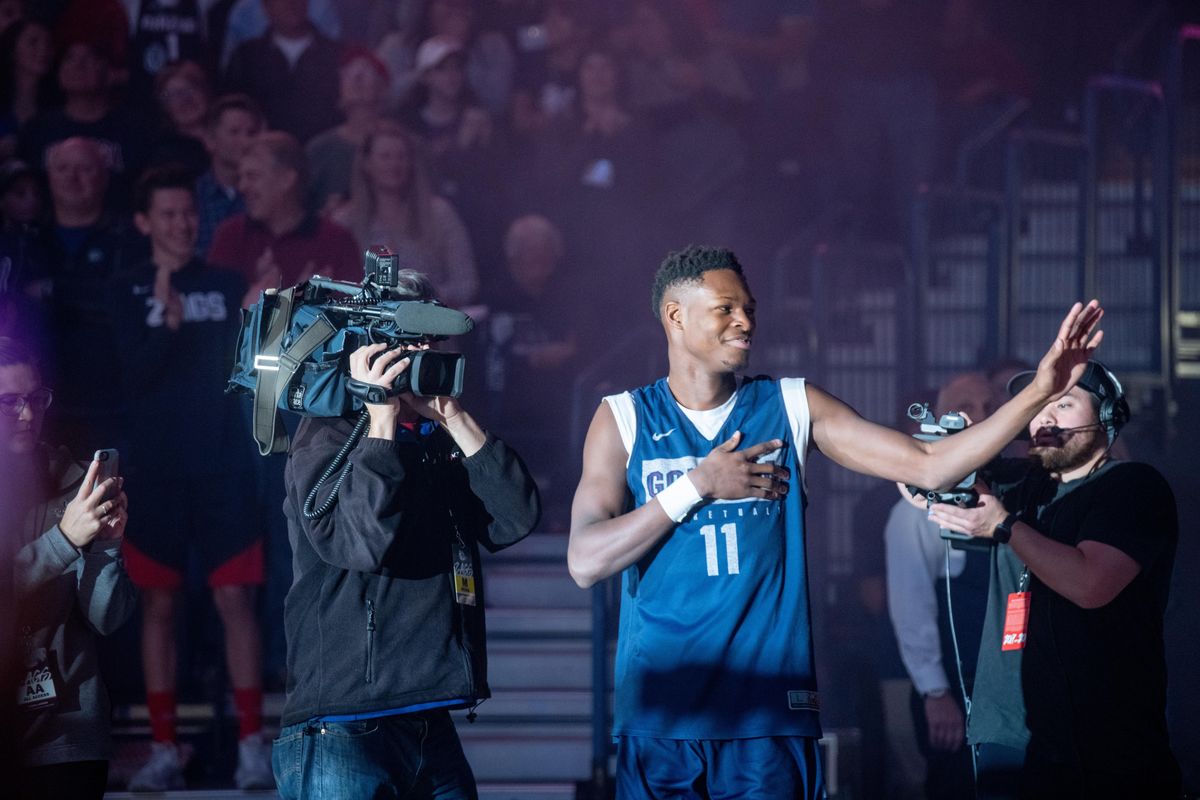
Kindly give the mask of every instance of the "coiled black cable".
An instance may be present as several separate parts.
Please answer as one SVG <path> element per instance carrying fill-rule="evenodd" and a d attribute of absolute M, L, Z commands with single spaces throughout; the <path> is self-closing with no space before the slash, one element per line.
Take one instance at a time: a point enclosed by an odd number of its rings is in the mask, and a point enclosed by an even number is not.
<path fill-rule="evenodd" d="M 362 437 L 369 421 L 369 411 L 363 409 L 347 441 L 331 461 L 306 498 L 302 511 L 303 516 L 310 520 L 317 520 L 329 513 L 336 503 L 340 487 L 351 469 L 346 462 L 350 452 Z M 315 511 L 313 506 L 321 488 L 336 473 L 337 477 L 329 496 Z"/>

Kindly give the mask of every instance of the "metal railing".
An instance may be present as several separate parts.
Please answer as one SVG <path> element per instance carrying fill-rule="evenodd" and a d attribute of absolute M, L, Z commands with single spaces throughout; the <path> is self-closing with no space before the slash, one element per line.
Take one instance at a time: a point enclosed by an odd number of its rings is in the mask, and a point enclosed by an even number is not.
<path fill-rule="evenodd" d="M 1098 76 L 1089 81 L 1085 94 L 1084 117 L 1086 155 L 1083 190 L 1082 238 L 1083 296 L 1104 298 L 1107 313 L 1104 326 L 1114 336 L 1105 346 L 1105 362 L 1121 374 L 1126 383 L 1139 383 L 1162 392 L 1169 403 L 1171 363 L 1169 249 L 1170 162 L 1166 108 L 1161 84 L 1118 76 Z"/>
<path fill-rule="evenodd" d="M 1167 255 L 1168 262 L 1171 328 L 1169 336 L 1174 379 L 1200 379 L 1200 226 L 1197 222 L 1200 217 L 1200 92 L 1194 84 L 1187 84 L 1186 77 L 1195 73 L 1200 60 L 1200 24 L 1182 27 L 1172 44 L 1166 82 L 1171 181 L 1169 208 L 1169 241 Z"/>

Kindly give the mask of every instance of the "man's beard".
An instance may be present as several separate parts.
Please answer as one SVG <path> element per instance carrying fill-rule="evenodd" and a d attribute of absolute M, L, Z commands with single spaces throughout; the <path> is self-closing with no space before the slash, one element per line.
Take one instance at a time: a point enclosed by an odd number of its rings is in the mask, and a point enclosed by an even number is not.
<path fill-rule="evenodd" d="M 1068 472 L 1086 464 L 1102 450 L 1106 435 L 1103 430 L 1072 432 L 1059 446 L 1032 446 L 1029 450 L 1029 458 L 1039 464 L 1048 472 L 1061 473 Z"/>

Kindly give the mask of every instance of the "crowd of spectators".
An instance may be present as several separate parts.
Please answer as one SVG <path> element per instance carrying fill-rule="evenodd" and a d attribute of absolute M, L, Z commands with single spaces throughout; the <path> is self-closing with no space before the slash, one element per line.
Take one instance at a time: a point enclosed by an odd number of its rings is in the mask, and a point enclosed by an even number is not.
<path fill-rule="evenodd" d="M 935 176 L 938 116 L 961 138 L 977 117 L 963 109 L 1029 93 L 1029 82 L 1016 56 L 988 29 L 994 11 L 985 0 L 823 3 L 812 0 L 629 0 L 601 4 L 569 0 L 202 0 L 192 2 L 58 0 L 51 3 L 16 3 L 0 36 L 0 198 L 9 270 L 5 290 L 41 296 L 55 332 L 50 373 L 57 381 L 92 385 L 84 367 L 109 326 L 104 314 L 79 315 L 84 305 L 103 305 L 102 287 L 146 254 L 146 243 L 129 225 L 134 184 L 146 170 L 172 163 L 193 173 L 199 225 L 196 257 L 243 274 L 249 303 L 260 290 L 319 272 L 354 280 L 363 248 L 386 243 L 409 266 L 428 273 L 444 303 L 484 307 L 510 284 L 503 245 L 515 220 L 541 214 L 563 239 L 555 281 L 566 295 L 588 298 L 580 309 L 533 308 L 539 325 L 558 312 L 578 328 L 580 355 L 604 346 L 612 314 L 636 311 L 622 288 L 643 275 L 663 251 L 688 240 L 727 242 L 762 264 L 820 208 L 841 208 L 855 229 L 900 239 L 914 188 Z M 111 440 L 121 404 L 115 395 L 107 408 L 78 409 L 67 384 L 51 424 Z M 986 43 L 989 60 L 965 71 L 963 52 Z"/>
<path fill-rule="evenodd" d="M 625 289 L 643 284 L 665 250 L 695 240 L 731 245 L 761 264 L 822 206 L 841 206 L 860 229 L 898 236 L 915 185 L 936 177 L 938 115 L 955 118 L 959 137 L 972 118 L 961 109 L 1028 93 L 1028 79 L 1013 52 L 986 30 L 991 5 L 983 0 L 900 2 L 893 0 L 625 0 L 601 3 L 576 0 L 53 0 L 0 3 L 0 332 L 33 342 L 55 393 L 47 430 L 82 459 L 101 446 L 122 448 L 132 497 L 140 480 L 169 467 L 147 444 L 180 437 L 180 407 L 151 407 L 153 398 L 193 397 L 182 383 L 148 390 L 145 365 L 129 359 L 129 329 L 175 338 L 228 312 L 209 282 L 251 304 L 263 289 L 292 284 L 314 274 L 357 281 L 365 248 L 382 243 L 431 278 L 438 298 L 478 317 L 471 382 L 487 398 L 479 416 L 517 445 L 549 492 L 548 525 L 564 524 L 572 465 L 565 462 L 571 375 L 604 354 L 617 324 L 646 315 L 645 302 Z M 194 206 L 161 223 L 159 252 L 192 241 L 193 257 L 168 266 L 153 258 L 145 192 L 165 171 L 193 186 Z M 270 529 L 282 500 L 273 467 L 240 467 L 232 473 L 256 487 L 261 508 L 244 523 Z M 171 636 L 172 582 L 149 620 Z M 968 74 L 956 66 L 982 40 L 994 56 Z M 179 348 L 165 369 L 175 382 L 191 356 Z M 162 700 L 157 730 L 172 730 L 173 697 Z M 146 665 L 162 676 L 157 691 L 173 690 L 172 665 Z M 244 718 L 261 698 L 248 695 L 238 706 Z M 180 473 L 211 479 L 201 464 Z"/>

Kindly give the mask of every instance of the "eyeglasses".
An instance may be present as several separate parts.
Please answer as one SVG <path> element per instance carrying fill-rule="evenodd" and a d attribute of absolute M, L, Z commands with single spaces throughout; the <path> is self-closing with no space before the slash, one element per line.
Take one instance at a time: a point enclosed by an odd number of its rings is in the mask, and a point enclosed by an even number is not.
<path fill-rule="evenodd" d="M 0 395 L 0 414 L 15 418 L 20 416 L 27 406 L 38 412 L 45 411 L 52 402 L 53 394 L 51 390 L 43 387 L 28 394 L 6 394 Z"/>

